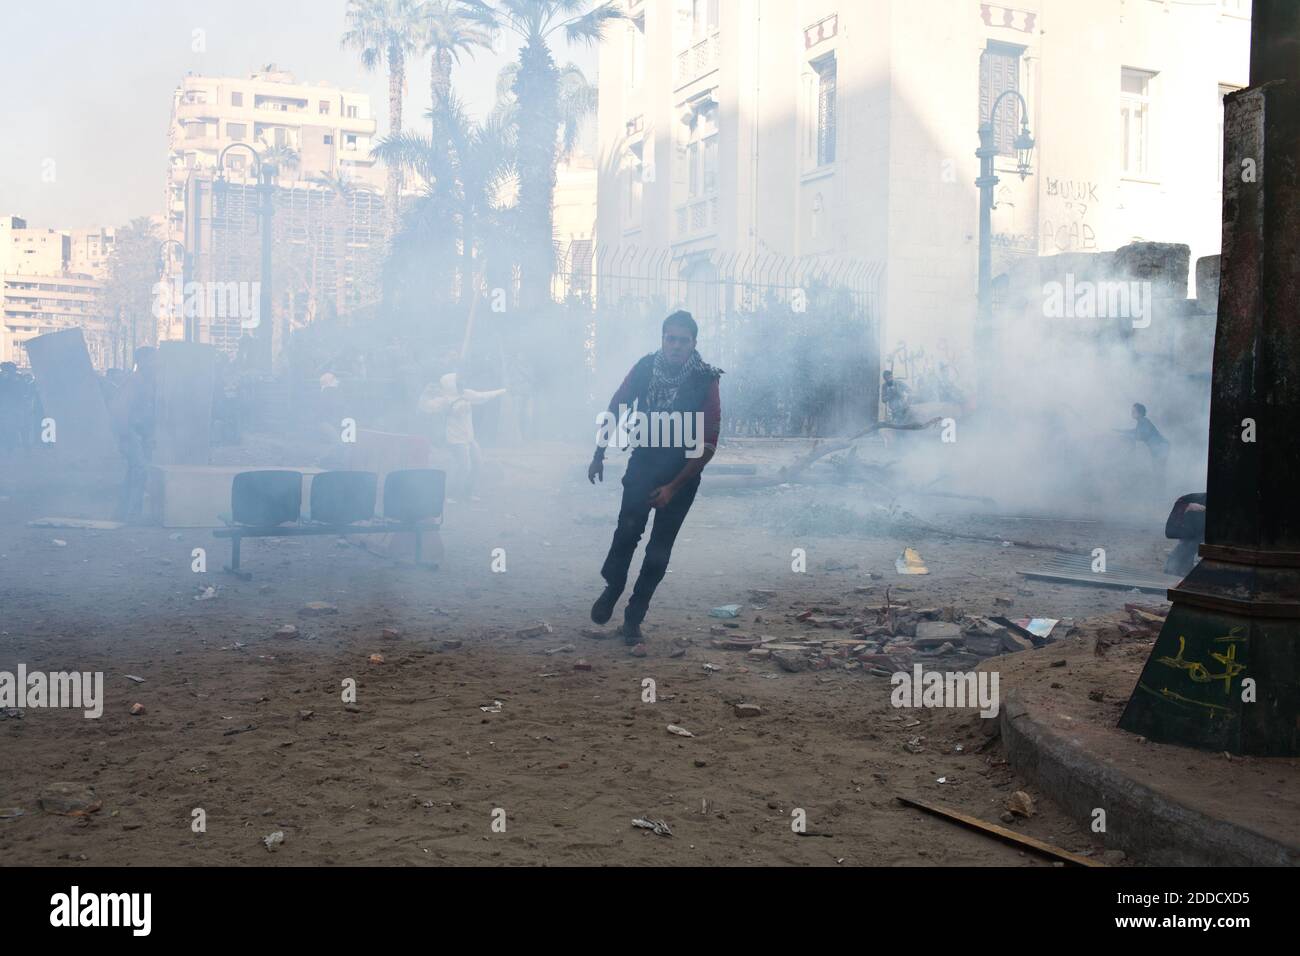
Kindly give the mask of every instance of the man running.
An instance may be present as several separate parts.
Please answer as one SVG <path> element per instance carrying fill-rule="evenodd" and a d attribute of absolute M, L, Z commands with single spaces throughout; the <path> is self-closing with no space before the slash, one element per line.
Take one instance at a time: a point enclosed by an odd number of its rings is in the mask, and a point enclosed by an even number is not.
<path fill-rule="evenodd" d="M 701 473 L 715 453 L 721 422 L 719 387 L 720 370 L 704 363 L 696 349 L 698 326 L 688 312 L 678 310 L 663 322 L 661 349 L 638 360 L 610 401 L 609 412 L 615 416 L 635 402 L 639 413 L 679 413 L 703 424 L 703 447 L 696 457 L 689 456 L 685 441 L 664 443 L 639 442 L 632 452 L 622 483 L 624 488 L 616 530 L 601 573 L 607 585 L 591 609 L 591 619 L 598 624 L 607 623 L 626 585 L 630 565 L 652 509 L 657 512 L 638 578 L 624 612 L 622 635 L 627 645 L 642 643 L 641 625 L 654 592 L 667 571 L 672 546 L 698 490 Z M 598 445 L 588 469 L 589 482 L 603 481 L 604 444 Z"/>

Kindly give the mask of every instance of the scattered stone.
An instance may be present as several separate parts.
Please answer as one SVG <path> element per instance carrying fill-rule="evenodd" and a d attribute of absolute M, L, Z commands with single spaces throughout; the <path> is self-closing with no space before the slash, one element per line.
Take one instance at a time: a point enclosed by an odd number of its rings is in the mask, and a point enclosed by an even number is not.
<path fill-rule="evenodd" d="M 1031 641 L 1009 630 L 1003 635 L 1002 644 L 1002 650 L 1009 652 L 1015 652 L 1028 650 L 1032 650 L 1034 646 Z"/>
<path fill-rule="evenodd" d="M 1095 702 L 1104 702 L 1104 692 L 1098 689 L 1088 691 L 1088 695 L 1089 699 Z"/>
<path fill-rule="evenodd" d="M 638 643 L 632 648 L 630 652 L 633 657 L 643 658 L 647 656 L 647 649 L 645 643 Z"/>
<path fill-rule="evenodd" d="M 385 659 L 382 654 L 376 653 L 372 653 L 368 658 L 368 663 L 377 665 L 385 663 Z"/>
<path fill-rule="evenodd" d="M 675 650 L 670 654 L 670 658 L 681 658 L 685 657 L 686 653 L 686 648 L 680 648 Z"/>
<path fill-rule="evenodd" d="M 736 716 L 743 718 L 748 717 L 761 716 L 762 712 L 759 705 L 748 703 L 737 703 L 733 708 Z"/>
<path fill-rule="evenodd" d="M 146 714 L 146 707 L 141 703 L 132 703 L 129 713 L 133 716 L 138 716 Z"/>
<path fill-rule="evenodd" d="M 552 633 L 553 629 L 550 625 L 543 621 L 535 625 L 528 627 L 516 630 L 515 635 L 517 638 L 526 639 L 541 637 Z"/>
<path fill-rule="evenodd" d="M 1011 795 L 1005 803 L 1005 809 L 1015 816 L 1030 817 L 1035 814 L 1035 807 L 1033 799 L 1029 794 L 1022 790 L 1018 790 Z"/>
<path fill-rule="evenodd" d="M 807 670 L 809 666 L 809 661 L 802 653 L 791 651 L 774 651 L 771 657 L 781 669 L 791 673 Z"/>
<path fill-rule="evenodd" d="M 269 852 L 274 852 L 276 848 L 284 843 L 285 839 L 285 834 L 281 831 L 276 831 L 263 838 L 262 842 Z"/>
<path fill-rule="evenodd" d="M 308 603 L 298 610 L 299 615 L 310 617 L 333 615 L 338 613 L 337 607 L 331 603 L 317 601 Z"/>
<path fill-rule="evenodd" d="M 611 631 L 593 628 L 585 628 L 580 631 L 580 635 L 586 638 L 594 640 L 603 640 L 608 639 L 611 635 Z"/>
<path fill-rule="evenodd" d="M 684 737 L 695 737 L 693 733 L 677 725 L 671 724 L 666 727 L 669 733 Z"/>
<path fill-rule="evenodd" d="M 135 675 L 126 674 L 128 675 L 124 675 L 127 679 L 137 684 L 146 682 L 146 679 Z"/>
<path fill-rule="evenodd" d="M 345 704 L 344 705 L 344 710 L 351 713 L 361 713 L 361 708 L 356 702 L 350 702 Z"/>
<path fill-rule="evenodd" d="M 463 641 L 459 639 L 449 639 L 441 641 L 440 646 L 441 650 L 453 650 L 460 649 L 463 645 Z"/>
<path fill-rule="evenodd" d="M 71 816 L 86 816 L 102 809 L 102 802 L 92 789 L 76 783 L 64 782 L 55 782 L 48 785 L 38 798 L 38 805 L 42 811 L 53 814 Z"/>
<path fill-rule="evenodd" d="M 278 628 L 274 634 L 275 637 L 281 639 L 292 639 L 297 638 L 299 632 L 296 626 L 291 624 L 286 624 Z"/>
<path fill-rule="evenodd" d="M 400 631 L 395 628 L 387 627 L 382 630 L 381 635 L 383 639 L 392 640 L 397 640 L 400 636 Z"/>
<path fill-rule="evenodd" d="M 702 666 L 706 672 L 718 672 L 722 670 L 720 666 L 706 661 Z"/>
<path fill-rule="evenodd" d="M 1116 849 L 1109 849 L 1102 852 L 1102 861 L 1109 865 L 1118 865 L 1124 862 L 1127 858 L 1124 851 Z"/>
<path fill-rule="evenodd" d="M 576 671 L 592 671 L 592 665 L 584 659 L 580 659 L 574 663 L 573 668 Z"/>
<path fill-rule="evenodd" d="M 749 650 L 746 657 L 753 660 L 767 660 L 771 658 L 772 652 L 769 648 L 757 647 Z"/>
<path fill-rule="evenodd" d="M 1000 816 L 1000 820 L 1004 823 L 1009 824 L 1014 823 L 1015 819 L 1016 819 L 1014 815 L 1008 811 L 1004 811 Z"/>
<path fill-rule="evenodd" d="M 694 758 L 693 765 L 697 768 L 703 768 L 707 766 L 707 761 L 701 758 Z"/>
<path fill-rule="evenodd" d="M 52 539 L 53 544 L 58 547 L 67 547 L 67 541 L 61 539 Z"/>
<path fill-rule="evenodd" d="M 994 606 L 1010 607 L 1014 604 L 1011 598 L 1000 596 L 994 596 Z"/>
<path fill-rule="evenodd" d="M 565 644 L 553 648 L 547 649 L 543 652 L 549 656 L 561 653 L 566 653 L 576 651 L 576 646 L 572 644 Z"/>
<path fill-rule="evenodd" d="M 312 719 L 314 716 L 314 711 L 310 710 L 299 710 L 298 715 L 299 719 L 304 721 Z"/>
<path fill-rule="evenodd" d="M 904 749 L 913 754 L 918 754 L 924 751 L 923 742 L 926 738 L 919 736 L 911 738 L 903 745 Z"/>
<path fill-rule="evenodd" d="M 1067 665 L 1067 661 L 1063 659 L 1050 662 L 1050 666 L 1054 668 L 1059 667 L 1064 667 Z"/>
<path fill-rule="evenodd" d="M 494 700 L 492 704 L 488 705 L 483 705 L 479 707 L 480 711 L 494 714 L 502 712 L 503 703 L 498 700 Z"/>
<path fill-rule="evenodd" d="M 1065 686 L 1058 682 L 1053 682 L 1049 685 L 1051 689 L 1061 689 Z"/>
<path fill-rule="evenodd" d="M 194 601 L 204 601 L 214 599 L 217 595 L 217 591 L 215 587 L 211 586 L 207 586 L 202 591 L 202 592 L 194 597 Z"/>

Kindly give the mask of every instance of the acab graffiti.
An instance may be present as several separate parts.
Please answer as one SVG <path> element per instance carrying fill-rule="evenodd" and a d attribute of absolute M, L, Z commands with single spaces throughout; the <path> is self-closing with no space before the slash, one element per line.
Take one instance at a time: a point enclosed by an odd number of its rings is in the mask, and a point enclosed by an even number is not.
<path fill-rule="evenodd" d="M 1098 183 L 1088 180 L 1072 180 L 1046 177 L 1045 212 L 1040 233 L 1043 253 L 1093 251 L 1097 249 L 1096 231 L 1088 219 L 1089 210 L 1098 204 Z"/>

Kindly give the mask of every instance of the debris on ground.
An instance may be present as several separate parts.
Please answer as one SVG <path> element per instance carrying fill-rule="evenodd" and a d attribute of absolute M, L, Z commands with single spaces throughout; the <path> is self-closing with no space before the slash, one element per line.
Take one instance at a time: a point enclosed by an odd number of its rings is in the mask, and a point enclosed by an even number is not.
<path fill-rule="evenodd" d="M 730 604 L 712 608 L 709 612 L 709 617 L 720 618 L 738 618 L 742 605 L 736 604 Z"/>
<path fill-rule="evenodd" d="M 274 852 L 276 848 L 284 843 L 285 839 L 285 834 L 281 831 L 275 831 L 263 838 L 262 843 L 269 852 Z"/>
<path fill-rule="evenodd" d="M 284 624 L 274 632 L 274 637 L 281 639 L 292 639 L 298 637 L 298 630 L 296 626 L 291 624 Z"/>
<path fill-rule="evenodd" d="M 695 737 L 693 733 L 677 725 L 671 724 L 666 727 L 669 733 L 684 737 Z"/>
<path fill-rule="evenodd" d="M 123 522 L 57 517 L 44 517 L 26 522 L 26 527 L 37 528 L 48 528 L 94 530 L 117 530 L 124 526 Z"/>
<path fill-rule="evenodd" d="M 492 704 L 488 705 L 483 705 L 479 707 L 480 711 L 494 714 L 502 712 L 503 703 L 498 700 L 494 700 Z"/>
<path fill-rule="evenodd" d="M 737 717 L 746 717 L 761 716 L 762 711 L 760 706 L 752 703 L 736 703 L 733 708 L 734 712 Z"/>
<path fill-rule="evenodd" d="M 909 547 L 895 560 L 895 566 L 898 573 L 906 575 L 927 575 L 929 571 L 918 553 L 914 548 Z"/>
<path fill-rule="evenodd" d="M 68 816 L 87 816 L 102 809 L 102 802 L 91 788 L 79 784 L 67 782 L 55 782 L 48 785 L 38 797 L 38 806 L 43 812 Z"/>
<path fill-rule="evenodd" d="M 534 625 L 516 630 L 515 637 L 523 639 L 528 639 L 540 637 L 551 634 L 553 630 L 551 626 L 543 621 Z"/>
<path fill-rule="evenodd" d="M 560 653 L 566 653 L 576 651 L 576 646 L 570 643 L 547 649 L 543 652 L 547 655 L 550 656 Z"/>
<path fill-rule="evenodd" d="M 1035 804 L 1033 799 L 1026 791 L 1018 790 L 1011 795 L 1005 803 L 1006 810 L 1016 816 L 1028 818 L 1035 814 Z"/>
<path fill-rule="evenodd" d="M 650 830 L 655 834 L 671 837 L 673 834 L 667 823 L 661 820 L 656 820 L 645 818 L 637 818 L 632 820 L 632 825 L 635 827 Z"/>
<path fill-rule="evenodd" d="M 195 601 L 204 601 L 214 599 L 217 595 L 217 589 L 211 585 L 203 588 L 200 594 L 196 595 L 194 598 Z"/>
<path fill-rule="evenodd" d="M 385 659 L 382 654 L 376 653 L 372 653 L 368 658 L 368 662 L 371 664 L 385 664 Z"/>
<path fill-rule="evenodd" d="M 137 702 L 132 704 L 129 711 L 132 716 L 140 716 L 146 714 L 146 707 L 141 703 Z"/>
<path fill-rule="evenodd" d="M 318 601 L 309 602 L 298 610 L 299 615 L 309 617 L 333 615 L 338 613 L 338 609 L 335 605 L 325 602 Z"/>

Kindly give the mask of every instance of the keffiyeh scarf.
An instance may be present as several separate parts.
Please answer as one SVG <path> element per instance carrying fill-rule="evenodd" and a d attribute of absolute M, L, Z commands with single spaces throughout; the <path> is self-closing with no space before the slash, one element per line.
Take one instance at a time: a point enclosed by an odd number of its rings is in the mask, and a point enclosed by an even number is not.
<path fill-rule="evenodd" d="M 668 364 L 661 349 L 655 353 L 651 378 L 646 397 L 648 410 L 655 411 L 669 411 L 676 399 L 679 388 L 684 382 L 695 375 L 703 373 L 715 377 L 720 373 L 703 361 L 697 350 L 693 350 L 687 360 L 678 368 L 674 370 Z"/>

